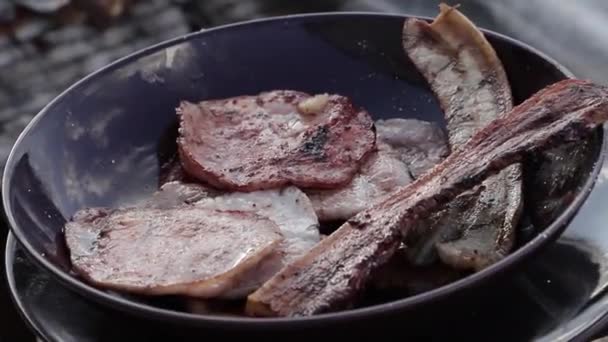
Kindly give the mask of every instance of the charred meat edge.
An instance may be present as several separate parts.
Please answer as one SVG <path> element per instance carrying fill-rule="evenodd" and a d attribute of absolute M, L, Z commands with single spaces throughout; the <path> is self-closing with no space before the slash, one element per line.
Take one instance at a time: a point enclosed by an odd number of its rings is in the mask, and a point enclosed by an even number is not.
<path fill-rule="evenodd" d="M 370 274 L 386 263 L 394 254 L 402 240 L 417 220 L 424 219 L 463 192 L 474 187 L 488 177 L 521 160 L 526 153 L 586 138 L 594 128 L 608 119 L 608 88 L 585 81 L 571 79 L 558 82 L 540 91 L 506 115 L 493 121 L 477 133 L 460 149 L 454 152 L 441 163 L 416 181 L 398 189 L 385 200 L 359 213 L 314 247 L 305 255 L 285 267 L 248 298 L 245 311 L 250 315 L 261 316 L 307 316 L 349 307 L 366 286 Z"/>
<path fill-rule="evenodd" d="M 471 137 L 475 131 L 482 128 L 493 119 L 504 115 L 514 106 L 510 86 L 502 64 L 491 45 L 473 23 L 454 7 L 440 4 L 440 13 L 432 23 L 417 19 L 406 19 L 403 32 L 403 42 L 404 50 L 426 79 L 445 113 L 452 150 L 457 149 Z M 419 254 L 414 259 L 428 259 L 429 252 L 436 246 L 439 256 L 444 263 L 459 269 L 481 269 L 503 258 L 513 247 L 516 228 L 522 212 L 522 164 L 514 164 L 485 180 L 481 185 L 485 190 L 459 196 L 428 222 L 421 222 L 422 225 L 432 225 L 431 233 L 421 238 L 414 253 Z M 473 245 L 467 244 L 467 236 L 472 228 L 470 239 L 482 239 Z M 444 241 L 446 236 L 461 236 L 451 241 Z"/>

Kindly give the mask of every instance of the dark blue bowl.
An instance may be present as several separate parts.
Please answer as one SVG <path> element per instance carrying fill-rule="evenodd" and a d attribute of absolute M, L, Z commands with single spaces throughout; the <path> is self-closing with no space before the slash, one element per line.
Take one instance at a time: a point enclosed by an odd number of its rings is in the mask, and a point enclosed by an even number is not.
<path fill-rule="evenodd" d="M 412 297 L 351 310 L 297 319 L 260 319 L 190 314 L 165 304 L 103 291 L 90 286 L 71 273 L 62 235 L 62 226 L 77 209 L 86 206 L 120 206 L 149 195 L 158 187 L 160 166 L 175 150 L 176 119 L 175 108 L 180 100 L 197 100 L 255 93 L 266 90 L 287 88 L 311 92 L 335 92 L 351 97 L 355 103 L 368 109 L 375 118 L 414 117 L 443 123 L 442 112 L 423 80 L 405 56 L 401 46 L 401 29 L 405 16 L 361 13 L 338 13 L 282 17 L 225 26 L 189 35 L 156 45 L 122 59 L 83 79 L 55 99 L 36 116 L 17 141 L 6 166 L 3 182 L 3 203 L 12 231 L 31 256 L 66 285 L 89 299 L 129 312 L 156 319 L 205 327 L 288 328 L 383 317 L 387 315 L 412 313 L 413 318 L 419 308 L 441 307 L 441 300 L 482 284 L 528 258 L 560 234 L 574 216 L 586 197 L 598 173 L 598 166 L 590 166 L 574 199 L 566 210 L 540 233 L 503 260 L 484 270 L 441 288 Z M 517 103 L 545 86 L 572 75 L 559 64 L 528 46 L 509 38 L 485 31 L 505 65 Z M 598 129 L 598 147 L 593 158 L 600 159 L 604 148 L 603 131 Z"/>

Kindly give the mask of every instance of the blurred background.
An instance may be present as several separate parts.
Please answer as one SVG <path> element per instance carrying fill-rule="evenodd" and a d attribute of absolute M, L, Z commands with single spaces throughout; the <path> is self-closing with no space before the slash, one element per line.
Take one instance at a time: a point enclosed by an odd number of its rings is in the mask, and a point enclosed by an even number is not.
<path fill-rule="evenodd" d="M 53 98 L 77 80 L 117 59 L 150 45 L 190 32 L 238 21 L 288 14 L 335 11 L 370 11 L 433 16 L 437 14 L 439 1 L 427 0 L 317 0 L 298 1 L 260 0 L 254 1 L 218 0 L 0 0 L 0 166 L 3 166 L 14 140 L 35 114 Z M 452 4 L 460 3 L 460 9 L 479 26 L 512 36 L 534 46 L 568 67 L 579 77 L 603 83 L 608 79 L 608 29 L 608 0 L 461 0 L 444 2 Z M 0 341 L 24 341 L 34 340 L 14 310 L 6 292 L 5 279 L 0 286 Z M 3 225 L 0 229 L 0 243 L 3 249 L 7 228 Z"/>

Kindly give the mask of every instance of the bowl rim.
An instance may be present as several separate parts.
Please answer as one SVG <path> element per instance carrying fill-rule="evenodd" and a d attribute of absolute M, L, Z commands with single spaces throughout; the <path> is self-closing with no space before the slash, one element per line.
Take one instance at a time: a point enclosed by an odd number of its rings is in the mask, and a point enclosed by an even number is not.
<path fill-rule="evenodd" d="M 2 202 L 4 211 L 10 230 L 29 256 L 62 283 L 87 299 L 103 304 L 122 311 L 151 319 L 199 326 L 210 325 L 229 327 L 238 323 L 239 327 L 258 328 L 300 326 L 375 317 L 413 308 L 419 305 L 435 301 L 473 287 L 482 281 L 498 274 L 529 256 L 559 236 L 566 227 L 567 221 L 573 217 L 586 200 L 595 183 L 603 162 L 608 143 L 606 136 L 608 125 L 603 125 L 601 147 L 592 170 L 580 191 L 564 211 L 547 227 L 533 239 L 501 260 L 484 269 L 441 287 L 412 296 L 380 304 L 302 317 L 240 317 L 189 313 L 157 307 L 108 293 L 72 276 L 55 265 L 36 251 L 23 232 L 23 228 L 18 225 L 12 212 L 9 183 L 14 171 L 15 160 L 18 147 L 36 125 L 53 108 L 56 103 L 78 87 L 141 58 L 166 48 L 212 33 L 238 27 L 277 22 L 306 20 L 322 17 L 367 17 L 432 20 L 435 18 L 405 13 L 383 13 L 364 11 L 338 11 L 334 12 L 318 12 L 273 16 L 232 23 L 192 32 L 157 43 L 136 51 L 112 62 L 78 80 L 59 94 L 39 111 L 20 134 L 13 145 L 6 162 L 2 180 Z M 566 78 L 575 78 L 573 73 L 557 61 L 535 48 L 519 40 L 483 27 L 478 27 L 484 34 L 528 51 L 550 64 Z"/>
<path fill-rule="evenodd" d="M 9 232 L 6 239 L 4 254 L 4 265 L 6 277 L 6 281 L 10 294 L 11 301 L 17 309 L 19 315 L 29 328 L 38 336 L 47 338 L 39 324 L 33 320 L 29 316 L 26 312 L 25 306 L 21 298 L 17 296 L 16 297 L 17 291 L 16 281 L 13 270 L 13 263 L 15 259 L 14 253 L 17 242 L 13 234 Z"/>

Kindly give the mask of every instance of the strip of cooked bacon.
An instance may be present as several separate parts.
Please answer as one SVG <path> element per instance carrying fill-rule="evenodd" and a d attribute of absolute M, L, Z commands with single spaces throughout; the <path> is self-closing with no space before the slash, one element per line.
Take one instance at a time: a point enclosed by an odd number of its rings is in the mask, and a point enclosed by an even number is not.
<path fill-rule="evenodd" d="M 306 316 L 334 310 L 349 305 L 364 288 L 371 272 L 383 265 L 393 256 L 401 241 L 415 222 L 428 216 L 463 192 L 477 185 L 488 177 L 521 160 L 525 153 L 585 138 L 592 130 L 608 119 L 608 87 L 580 80 L 564 80 L 545 88 L 514 109 L 507 115 L 493 121 L 477 133 L 462 147 L 416 181 L 396 190 L 392 196 L 355 216 L 301 257 L 284 268 L 249 297 L 246 309 L 249 315 L 274 316 Z"/>
<path fill-rule="evenodd" d="M 465 16 L 455 8 L 441 3 L 440 14 L 431 23 L 415 18 L 406 20 L 403 30 L 403 46 L 405 51 L 427 81 L 444 111 L 447 124 L 449 140 L 453 150 L 459 148 L 478 130 L 482 128 L 492 120 L 505 114 L 512 109 L 513 100 L 508 79 L 502 64 L 495 51 L 482 32 Z M 415 249 L 420 251 L 414 259 L 425 260 L 435 244 L 442 262 L 460 269 L 481 269 L 505 257 L 513 247 L 516 229 L 522 210 L 522 167 L 520 163 L 512 165 L 487 179 L 480 185 L 486 189 L 466 196 L 459 196 L 427 224 L 433 224 L 432 233 L 422 237 Z"/>

